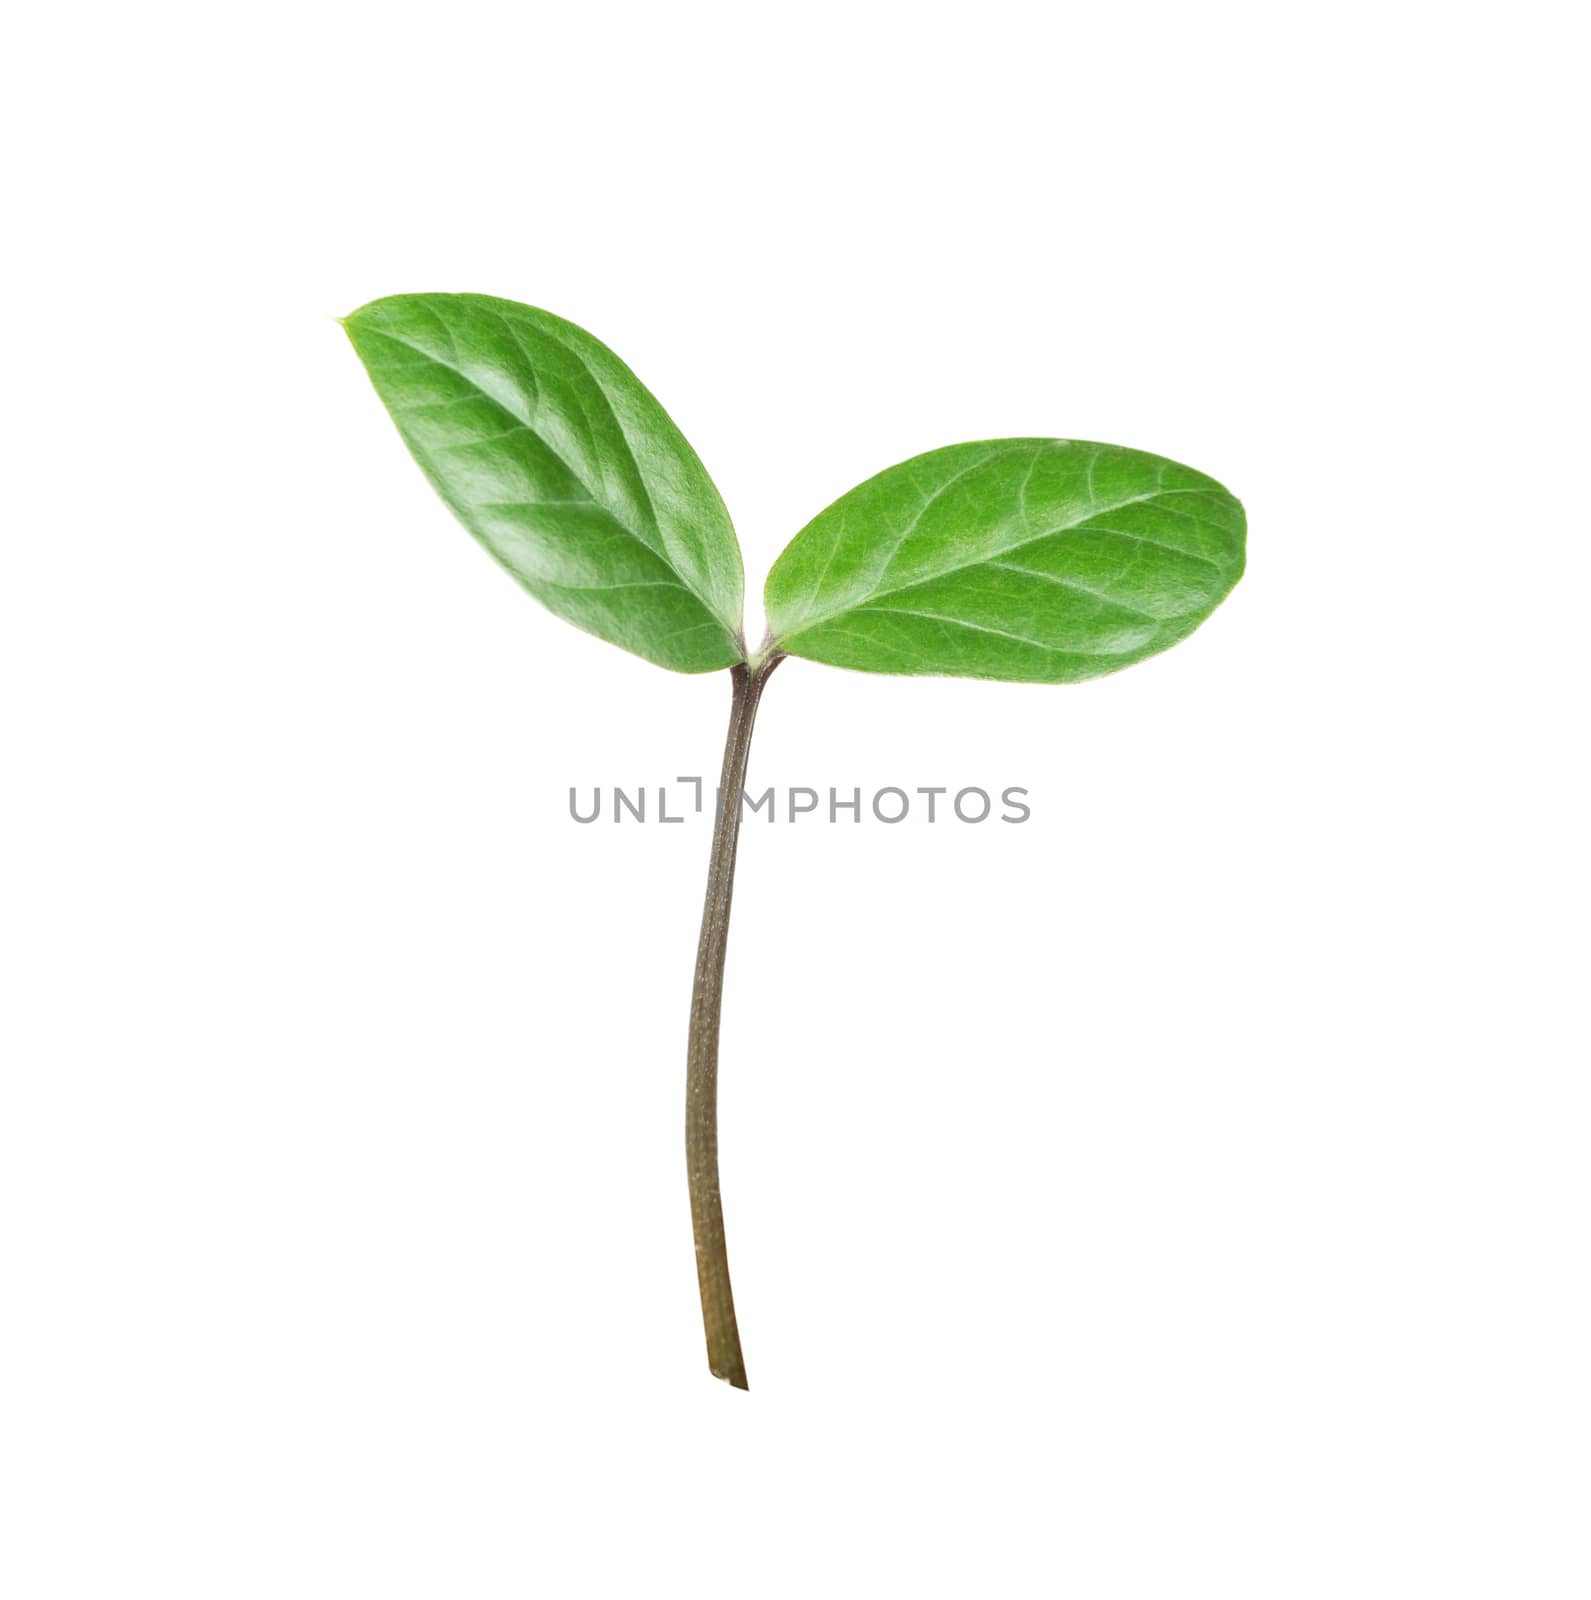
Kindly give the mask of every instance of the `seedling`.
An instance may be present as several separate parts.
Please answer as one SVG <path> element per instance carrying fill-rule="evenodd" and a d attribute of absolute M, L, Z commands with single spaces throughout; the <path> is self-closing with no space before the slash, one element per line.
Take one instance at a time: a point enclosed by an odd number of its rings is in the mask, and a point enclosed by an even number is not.
<path fill-rule="evenodd" d="M 612 352 L 584 330 L 541 310 L 489 296 L 434 294 L 381 298 L 356 312 L 343 324 L 410 452 L 457 520 L 546 608 L 588 632 L 679 673 L 729 670 L 733 692 L 688 1028 L 686 1138 L 689 1192 L 710 1371 L 741 1389 L 748 1387 L 731 1292 L 718 1178 L 716 1093 L 722 985 L 743 789 L 754 720 L 769 675 L 788 657 L 879 673 L 1071 684 L 1127 667 L 1186 638 L 1228 594 L 1244 570 L 1245 518 L 1240 502 L 1209 476 L 1135 449 L 1058 439 L 1006 439 L 951 445 L 894 465 L 840 497 L 795 535 L 766 580 L 767 635 L 754 650 L 744 641 L 742 559 L 728 512 L 700 460 L 653 396 Z"/>

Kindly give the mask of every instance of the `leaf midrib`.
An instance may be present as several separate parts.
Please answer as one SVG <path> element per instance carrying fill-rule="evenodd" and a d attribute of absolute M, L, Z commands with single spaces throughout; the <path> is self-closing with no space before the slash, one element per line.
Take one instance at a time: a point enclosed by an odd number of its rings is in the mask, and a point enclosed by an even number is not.
<path fill-rule="evenodd" d="M 691 595 L 703 608 L 707 615 L 725 631 L 732 640 L 736 637 L 706 596 L 698 592 L 673 566 L 666 551 L 655 548 L 615 513 L 605 494 L 600 500 L 583 473 L 577 470 L 536 426 L 531 416 L 524 416 L 481 385 L 453 361 L 442 359 L 433 352 L 387 329 L 378 328 L 370 330 L 391 342 L 412 351 L 427 363 L 452 373 L 467 385 L 473 393 L 512 421 L 515 426 L 503 433 L 477 440 L 465 441 L 439 448 L 454 450 L 497 441 L 522 429 L 537 438 L 573 481 L 582 485 L 588 498 L 583 502 L 564 502 L 572 504 L 589 504 L 610 518 L 616 528 L 676 574 L 672 584 L 658 583 L 657 587 L 674 586 Z M 633 450 L 610 404 L 610 414 L 628 452 L 655 528 L 656 516 Z M 538 578 L 529 581 L 545 582 L 552 588 L 596 592 L 597 588 L 629 587 L 630 585 L 606 586 L 572 586 Z M 502 324 L 527 362 L 531 360 L 507 319 L 492 311 L 494 318 Z M 509 504 L 533 505 L 554 502 L 477 502 L 482 509 Z M 553 341 L 584 366 L 583 360 L 578 353 L 549 333 Z M 590 422 L 581 406 L 581 413 L 589 434 Z M 395 414 L 422 408 L 395 408 Z M 659 526 L 656 530 L 661 544 L 662 534 Z M 425 446 L 426 453 L 433 453 L 432 447 Z M 445 327 L 438 318 L 439 325 Z"/>
<path fill-rule="evenodd" d="M 839 606 L 808 620 L 775 642 L 782 645 L 833 619 L 875 604 L 880 599 L 908 593 L 912 590 L 978 566 L 986 565 L 1025 547 L 1062 533 L 1084 530 L 1096 517 L 1108 515 L 1132 505 L 1179 494 L 1210 494 L 1212 490 L 1200 488 L 1160 488 L 1145 494 L 1131 497 L 1104 507 L 1092 508 L 1083 517 L 1025 537 L 1010 544 L 891 588 L 875 587 L 864 597 Z M 1118 529 L 1096 528 L 1097 532 L 1150 545 L 1222 572 L 1226 570 L 1223 564 L 1150 538 Z M 985 465 L 990 457 L 975 465 Z"/>
<path fill-rule="evenodd" d="M 577 349 L 566 343 L 551 329 L 537 328 L 541 333 L 577 362 L 590 379 L 608 413 L 609 417 L 629 459 L 652 530 L 664 548 L 653 552 L 672 565 L 667 549 L 667 541 L 633 447 L 614 406 L 600 380 Z M 522 343 L 519 330 L 509 315 L 489 304 L 485 309 L 507 332 L 515 347 L 524 359 L 533 381 L 537 384 L 538 404 L 540 400 L 540 382 L 535 376 L 535 359 Z M 593 448 L 593 455 L 597 455 L 595 438 L 591 425 L 591 420 L 579 395 L 575 392 L 573 399 Z M 566 470 L 579 479 L 567 462 L 563 462 Z M 549 443 L 547 447 L 554 455 L 558 454 Z M 632 532 L 631 536 L 637 538 L 637 542 L 645 542 Z"/>

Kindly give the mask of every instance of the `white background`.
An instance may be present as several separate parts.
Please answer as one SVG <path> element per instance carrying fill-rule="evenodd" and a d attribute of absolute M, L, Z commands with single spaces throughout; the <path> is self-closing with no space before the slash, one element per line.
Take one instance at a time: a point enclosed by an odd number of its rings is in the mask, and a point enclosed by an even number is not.
<path fill-rule="evenodd" d="M 0 1588 L 16 1600 L 589 1596 L 1570 1597 L 1590 1590 L 1583 752 L 1587 507 L 1579 83 L 1566 6 L 965 7 L 36 7 L 7 52 L 12 241 L 5 265 L 3 1096 L 0 1112 Z M 588 326 L 651 385 L 708 462 L 739 524 L 756 618 L 761 577 L 790 534 L 839 491 L 906 454 L 966 438 L 1044 433 L 1132 444 L 1200 466 L 1243 496 L 1251 521 L 1249 576 L 1192 641 L 1118 677 L 1067 690 L 864 676 L 791 661 L 769 685 L 751 775 L 760 783 L 1029 786 L 1027 826 L 751 825 L 742 847 L 724 1026 L 724 1189 L 752 1393 L 712 1382 L 702 1357 L 680 1137 L 685 1020 L 707 828 L 574 826 L 566 790 L 716 771 L 728 684 L 660 672 L 542 613 L 453 525 L 406 457 L 333 318 L 382 293 L 438 288 L 520 297 Z"/>

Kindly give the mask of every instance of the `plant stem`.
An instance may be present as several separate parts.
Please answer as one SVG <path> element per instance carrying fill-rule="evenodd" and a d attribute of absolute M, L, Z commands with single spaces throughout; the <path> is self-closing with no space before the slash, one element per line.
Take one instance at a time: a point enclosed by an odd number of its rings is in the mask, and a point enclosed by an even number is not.
<path fill-rule="evenodd" d="M 717 1063 L 723 980 L 743 788 L 755 715 L 764 684 L 783 656 L 774 654 L 752 667 L 738 663 L 732 670 L 732 706 L 723 764 L 692 997 L 687 1064 L 686 1148 L 694 1240 L 709 1367 L 714 1375 L 741 1389 L 748 1389 L 731 1289 L 721 1203 L 717 1146 Z"/>

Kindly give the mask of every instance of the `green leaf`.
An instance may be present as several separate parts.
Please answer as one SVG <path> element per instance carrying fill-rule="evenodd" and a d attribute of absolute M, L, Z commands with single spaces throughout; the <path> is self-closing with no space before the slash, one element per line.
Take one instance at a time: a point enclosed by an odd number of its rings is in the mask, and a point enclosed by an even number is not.
<path fill-rule="evenodd" d="M 886 470 L 836 500 L 797 535 L 769 573 L 766 596 L 773 646 L 789 654 L 859 670 L 1057 683 L 1078 681 L 1114 671 L 1167 648 L 1192 632 L 1231 590 L 1243 572 L 1245 521 L 1241 504 L 1212 478 L 1154 455 L 1114 446 L 1061 440 L 1013 439 L 956 445 L 924 454 Z"/>
<path fill-rule="evenodd" d="M 742 563 L 729 515 L 699 459 L 653 396 L 612 352 L 585 331 L 544 311 L 485 295 L 425 294 L 382 298 L 353 313 L 343 324 L 408 448 L 444 502 L 470 533 L 546 607 L 577 626 L 663 666 L 689 673 L 724 668 L 741 660 Z"/>

